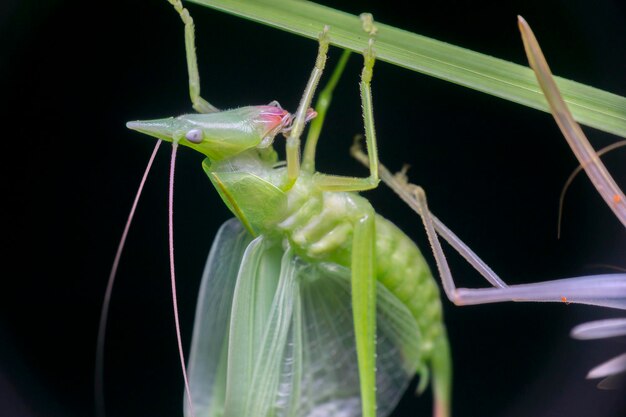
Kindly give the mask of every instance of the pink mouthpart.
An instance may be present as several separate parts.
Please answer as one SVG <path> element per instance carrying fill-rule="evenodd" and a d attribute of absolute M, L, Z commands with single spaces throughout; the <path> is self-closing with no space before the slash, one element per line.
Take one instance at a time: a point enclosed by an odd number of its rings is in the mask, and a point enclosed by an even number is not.
<path fill-rule="evenodd" d="M 260 106 L 261 110 L 260 115 L 260 120 L 265 126 L 268 132 L 279 129 L 287 124 L 290 124 L 292 119 L 291 114 L 287 111 L 279 107 L 271 105 L 267 105 L 265 106 Z"/>
<path fill-rule="evenodd" d="M 266 127 L 268 133 L 272 132 L 277 133 L 290 131 L 294 116 L 294 115 L 285 110 L 280 107 L 271 105 L 261 106 L 260 120 Z M 306 113 L 305 118 L 305 122 L 308 122 L 317 116 L 317 112 L 313 108 L 309 108 Z"/>

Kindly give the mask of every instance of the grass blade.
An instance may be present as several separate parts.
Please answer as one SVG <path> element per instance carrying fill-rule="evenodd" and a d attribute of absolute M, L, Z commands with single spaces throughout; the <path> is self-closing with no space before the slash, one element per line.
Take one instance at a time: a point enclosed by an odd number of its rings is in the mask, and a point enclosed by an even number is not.
<path fill-rule="evenodd" d="M 402 67 L 464 86 L 549 113 L 549 108 L 532 72 L 528 67 L 523 66 L 422 36 L 377 22 L 376 50 L 378 59 Z M 325 24 L 331 27 L 331 41 L 333 45 L 359 52 L 366 48 L 368 38 L 362 28 L 360 18 L 316 3 L 299 0 L 189 0 L 192 2 L 216 9 L 315 40 Z M 618 95 L 555 76 L 562 94 L 574 117 L 579 123 L 621 136 L 626 138 L 626 98 Z"/>

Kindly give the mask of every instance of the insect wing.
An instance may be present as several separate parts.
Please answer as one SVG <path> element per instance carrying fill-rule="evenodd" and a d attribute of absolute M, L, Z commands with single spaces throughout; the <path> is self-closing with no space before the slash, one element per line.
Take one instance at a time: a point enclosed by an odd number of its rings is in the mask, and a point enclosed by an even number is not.
<path fill-rule="evenodd" d="M 226 376 L 227 341 L 231 307 L 237 276 L 244 253 L 252 238 L 245 230 L 239 221 L 233 218 L 224 223 L 219 230 L 211 249 L 204 272 L 198 299 L 188 370 L 191 393 L 196 416 L 212 417 L 220 415 L 220 411 L 223 407 Z M 185 400 L 185 416 L 191 416 Z"/>
<path fill-rule="evenodd" d="M 242 260 L 234 296 L 230 325 L 225 410 L 224 416 L 235 417 L 276 415 L 275 406 L 277 399 L 279 381 L 287 345 L 292 343 L 289 339 L 294 307 L 298 300 L 297 283 L 295 271 L 295 258 L 290 249 L 284 252 L 280 246 L 270 244 L 262 235 L 250 243 Z"/>
<path fill-rule="evenodd" d="M 317 417 L 328 416 L 355 417 L 361 415 L 360 389 L 350 291 L 350 271 L 334 264 L 314 264 L 301 261 L 290 249 L 284 252 L 258 238 L 250 244 L 242 262 L 234 298 L 229 345 L 228 370 L 225 416 L 250 416 Z M 391 412 L 404 392 L 420 364 L 419 329 L 407 308 L 380 284 L 378 290 L 377 387 L 378 415 L 385 416 Z"/>
<path fill-rule="evenodd" d="M 361 415 L 360 389 L 351 300 L 350 270 L 333 264 L 303 264 L 298 272 L 300 284 L 302 325 L 302 375 L 298 413 L 288 415 L 314 417 L 331 416 L 354 417 Z M 415 320 L 407 308 L 383 286 L 378 283 L 377 292 L 377 328 L 376 387 L 378 416 L 385 416 L 391 413 L 420 365 L 420 334 Z"/>
<path fill-rule="evenodd" d="M 350 270 L 333 264 L 304 262 L 290 250 L 262 236 L 251 242 L 238 222 L 231 220 L 222 226 L 212 250 L 204 277 L 196 320 L 190 367 L 190 381 L 196 415 L 204 417 L 215 416 L 242 417 L 248 416 L 307 417 L 328 416 L 355 417 L 361 415 L 361 403 L 350 290 Z M 389 415 L 420 366 L 420 334 L 415 320 L 405 306 L 382 286 L 378 284 L 377 382 L 378 416 Z"/>

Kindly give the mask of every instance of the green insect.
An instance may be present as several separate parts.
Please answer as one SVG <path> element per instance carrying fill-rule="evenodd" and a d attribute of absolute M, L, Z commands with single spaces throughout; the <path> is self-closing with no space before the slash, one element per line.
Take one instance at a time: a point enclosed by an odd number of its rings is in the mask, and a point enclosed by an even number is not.
<path fill-rule="evenodd" d="M 408 183 L 403 173 L 392 175 L 378 162 L 370 86 L 374 64 L 375 26 L 367 16 L 363 25 L 370 38 L 360 82 L 367 153 L 356 143 L 351 154 L 369 167 L 370 175 L 363 179 L 322 174 L 315 170 L 315 150 L 330 99 L 350 53 L 344 53 L 313 111 L 309 106 L 324 69 L 331 31 L 321 33 L 317 61 L 295 115 L 285 111 L 277 103 L 220 111 L 201 97 L 195 52 L 193 20 L 179 0 L 167 0 L 177 9 L 184 23 L 191 99 L 197 114 L 128 123 L 128 127 L 164 141 L 185 145 L 207 156 L 202 166 L 228 208 L 238 217 L 222 225 L 211 250 L 201 285 L 188 370 L 186 416 L 384 416 L 390 414 L 416 372 L 421 376 L 419 390 L 424 390 L 432 374 L 436 417 L 450 416 L 451 361 L 437 285 L 418 248 L 401 230 L 377 214 L 367 200 L 355 193 L 377 187 L 380 175 L 423 219 L 448 299 L 458 304 L 478 304 L 501 301 L 564 301 L 585 303 L 624 308 L 624 274 L 582 277 L 536 284 L 507 286 L 481 259 L 429 211 L 423 190 Z M 439 234 L 496 288 L 478 289 L 456 288 L 438 239 Z M 286 162 L 279 162 L 272 143 L 279 133 L 286 137 Z M 307 122 L 312 120 L 300 165 L 300 137 Z"/>
<path fill-rule="evenodd" d="M 169 0 L 184 21 L 191 99 L 198 113 L 155 120 L 128 122 L 127 127 L 159 139 L 187 146 L 205 155 L 203 169 L 236 219 L 223 224 L 210 252 L 200 292 L 189 364 L 187 415 L 208 416 L 295 416 L 334 415 L 371 417 L 389 415 L 417 372 L 421 377 L 420 391 L 425 388 L 432 372 L 436 417 L 449 416 L 451 373 L 450 356 L 437 285 L 417 246 L 397 227 L 376 213 L 368 201 L 356 193 L 378 186 L 378 164 L 370 85 L 375 58 L 373 38 L 375 31 L 371 18 L 364 17 L 364 29 L 373 37 L 365 51 L 360 86 L 370 174 L 366 179 L 323 174 L 315 171 L 315 148 L 332 93 L 349 55 L 345 53 L 320 97 L 316 112 L 309 107 L 323 71 L 331 33 L 327 28 L 320 34 L 317 61 L 295 115 L 290 114 L 276 103 L 219 111 L 201 97 L 195 53 L 193 20 L 178 0 Z M 271 144 L 280 132 L 286 137 L 286 163 L 280 163 Z M 300 137 L 307 122 L 317 116 L 307 138 L 303 160 L 300 166 Z"/>

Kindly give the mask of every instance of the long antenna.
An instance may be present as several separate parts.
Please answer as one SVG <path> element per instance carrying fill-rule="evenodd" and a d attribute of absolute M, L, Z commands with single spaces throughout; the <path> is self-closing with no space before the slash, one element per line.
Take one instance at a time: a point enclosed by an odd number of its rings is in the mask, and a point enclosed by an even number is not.
<path fill-rule="evenodd" d="M 180 327 L 178 309 L 176 285 L 175 272 L 173 234 L 173 208 L 174 186 L 174 175 L 175 169 L 176 153 L 178 146 L 177 142 L 173 142 L 171 157 L 170 168 L 168 208 L 168 235 L 169 251 L 170 267 L 171 283 L 172 299 L 177 340 L 182 372 L 185 386 L 185 392 L 189 407 L 191 417 L 195 417 L 186 369 L 186 363 L 182 344 Z"/>
<path fill-rule="evenodd" d="M 112 292 L 120 260 L 134 215 L 148 175 L 150 171 L 158 150 L 162 141 L 157 141 L 143 175 L 136 194 L 124 228 L 109 275 L 101 311 L 97 338 L 94 383 L 95 413 L 97 417 L 105 417 L 104 384 L 104 347 L 107 323 Z"/>
<path fill-rule="evenodd" d="M 569 187 L 577 175 L 583 168 L 582 164 L 579 164 L 576 169 L 572 172 L 566 181 L 561 193 L 559 200 L 559 206 L 557 226 L 557 239 L 560 239 L 563 214 L 564 201 L 566 193 Z M 603 155 L 615 149 L 626 145 L 626 140 L 622 140 L 607 146 L 598 151 L 597 154 L 598 158 Z"/>

